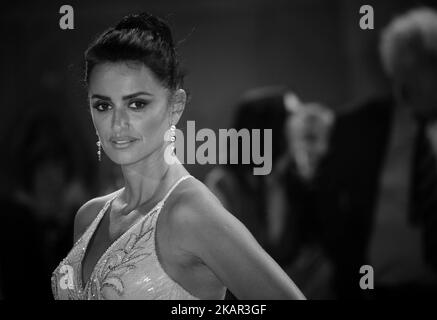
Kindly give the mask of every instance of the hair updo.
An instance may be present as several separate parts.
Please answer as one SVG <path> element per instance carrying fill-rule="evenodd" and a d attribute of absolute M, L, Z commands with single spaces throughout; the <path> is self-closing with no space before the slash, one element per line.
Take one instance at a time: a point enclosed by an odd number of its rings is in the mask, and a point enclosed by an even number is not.
<path fill-rule="evenodd" d="M 90 75 L 94 67 L 98 64 L 108 62 L 127 62 L 129 61 L 142 63 L 150 69 L 166 88 L 173 90 L 179 89 L 183 84 L 183 75 L 180 71 L 175 48 L 170 28 L 166 22 L 159 18 L 147 13 L 142 13 L 125 16 L 115 27 L 110 28 L 101 34 L 89 47 L 85 53 L 85 81 L 88 85 Z"/>

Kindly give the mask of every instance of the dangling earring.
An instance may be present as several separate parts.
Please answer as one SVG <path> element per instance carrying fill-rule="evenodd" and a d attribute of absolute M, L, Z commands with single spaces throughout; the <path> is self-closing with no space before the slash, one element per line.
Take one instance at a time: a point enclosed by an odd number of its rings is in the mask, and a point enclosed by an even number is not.
<path fill-rule="evenodd" d="M 169 130 L 166 130 L 165 134 L 164 135 L 164 140 L 166 141 L 170 141 L 170 144 L 165 147 L 164 156 L 164 160 L 165 160 L 167 164 L 171 165 L 177 163 L 177 158 L 175 153 L 176 127 L 173 125 L 171 125 Z"/>
<path fill-rule="evenodd" d="M 101 159 L 101 145 L 100 138 L 96 143 L 96 144 L 98 148 L 97 154 L 98 156 L 98 160 L 100 163 Z"/>
<path fill-rule="evenodd" d="M 170 130 L 170 138 L 172 151 L 174 154 L 175 147 L 176 133 L 176 129 L 175 125 L 171 125 Z"/>

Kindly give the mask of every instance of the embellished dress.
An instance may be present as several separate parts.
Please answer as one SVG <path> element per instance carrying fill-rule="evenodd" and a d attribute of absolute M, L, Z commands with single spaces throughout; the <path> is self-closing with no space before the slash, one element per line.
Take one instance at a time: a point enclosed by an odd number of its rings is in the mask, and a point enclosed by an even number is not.
<path fill-rule="evenodd" d="M 52 277 L 52 290 L 55 299 L 93 299 L 97 300 L 112 299 L 138 299 L 189 300 L 199 299 L 188 292 L 165 272 L 157 256 L 155 242 L 155 234 L 157 218 L 167 198 L 180 182 L 192 176 L 187 174 L 181 178 L 172 186 L 163 199 L 116 240 L 111 244 L 95 265 L 89 279 L 86 283 L 82 283 L 82 262 L 88 245 L 96 229 L 110 205 L 116 196 L 107 201 L 92 223 L 75 244 L 67 256 L 54 271 Z"/>

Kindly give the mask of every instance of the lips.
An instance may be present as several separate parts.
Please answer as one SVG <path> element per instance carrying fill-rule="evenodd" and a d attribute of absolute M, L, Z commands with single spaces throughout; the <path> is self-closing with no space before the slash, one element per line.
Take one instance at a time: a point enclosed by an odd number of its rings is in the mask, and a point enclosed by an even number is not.
<path fill-rule="evenodd" d="M 111 138 L 110 140 L 112 145 L 117 148 L 123 148 L 127 147 L 133 143 L 138 140 L 138 139 L 131 137 L 117 137 L 115 138 Z"/>

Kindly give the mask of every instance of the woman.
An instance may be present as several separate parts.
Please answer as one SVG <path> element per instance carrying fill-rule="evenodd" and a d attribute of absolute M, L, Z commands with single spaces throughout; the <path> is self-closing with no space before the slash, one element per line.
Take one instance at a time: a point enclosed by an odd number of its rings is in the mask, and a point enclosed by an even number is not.
<path fill-rule="evenodd" d="M 236 112 L 232 127 L 238 131 L 245 129 L 251 130 L 256 129 L 272 129 L 272 162 L 272 172 L 267 175 L 253 175 L 253 169 L 256 163 L 240 164 L 232 164 L 229 160 L 225 166 L 216 166 L 207 176 L 205 183 L 219 199 L 226 209 L 233 213 L 238 219 L 242 221 L 257 240 L 279 263 L 282 259 L 281 253 L 290 248 L 278 247 L 273 245 L 276 231 L 269 230 L 269 218 L 266 212 L 266 195 L 270 189 L 278 196 L 277 189 L 271 185 L 267 188 L 267 183 L 275 173 L 276 164 L 285 152 L 287 148 L 287 142 L 285 133 L 285 123 L 288 116 L 284 103 L 286 94 L 293 95 L 282 87 L 263 87 L 250 90 L 244 95 L 236 107 Z M 277 216 L 274 223 L 278 222 L 282 230 L 284 225 Z M 234 151 L 241 155 L 243 149 L 239 145 L 239 149 Z M 286 234 L 296 235 L 295 231 Z M 277 198 L 275 204 L 279 203 Z"/>
<path fill-rule="evenodd" d="M 240 299 L 304 299 L 303 295 L 285 273 L 262 249 L 244 226 L 230 213 L 226 211 L 214 195 L 199 181 L 190 175 L 179 161 L 168 161 L 169 143 L 163 137 L 169 133 L 174 137 L 175 126 L 180 118 L 186 104 L 186 94 L 182 87 L 182 77 L 179 71 L 171 33 L 164 21 L 147 14 L 127 16 L 114 27 L 103 33 L 86 52 L 86 78 L 93 122 L 98 136 L 98 144 L 110 159 L 121 166 L 125 184 L 123 188 L 108 195 L 90 200 L 80 208 L 75 219 L 75 246 L 53 274 L 52 283 L 55 299 L 223 299 L 227 287 Z"/>
<path fill-rule="evenodd" d="M 329 124 L 331 113 L 326 107 L 317 104 L 300 102 L 294 93 L 282 87 L 265 87 L 252 90 L 245 94 L 238 104 L 233 126 L 237 130 L 244 129 L 272 129 L 272 172 L 267 175 L 254 176 L 252 172 L 255 164 L 235 165 L 217 166 L 207 175 L 206 184 L 228 210 L 244 223 L 260 244 L 286 271 L 309 298 L 330 298 L 329 286 L 330 272 L 330 264 L 322 250 L 324 226 L 323 221 L 323 208 L 319 204 L 323 191 L 319 190 L 318 167 L 325 150 L 324 141 L 328 138 Z"/>

